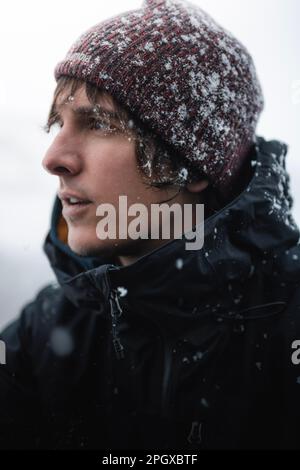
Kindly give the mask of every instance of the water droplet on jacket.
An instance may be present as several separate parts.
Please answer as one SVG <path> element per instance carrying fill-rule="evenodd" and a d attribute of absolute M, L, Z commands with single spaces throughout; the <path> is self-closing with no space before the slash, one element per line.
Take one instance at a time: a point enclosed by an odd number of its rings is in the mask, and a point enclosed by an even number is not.
<path fill-rule="evenodd" d="M 202 359 L 203 357 L 203 353 L 201 351 L 197 351 L 195 355 L 193 357 L 194 362 L 196 362 Z"/>
<path fill-rule="evenodd" d="M 245 329 L 245 326 L 243 325 L 236 325 L 234 328 L 234 332 L 237 333 L 244 333 Z"/>
<path fill-rule="evenodd" d="M 203 407 L 208 408 L 209 406 L 209 405 L 206 399 L 204 398 L 201 399 L 201 404 Z"/>
<path fill-rule="evenodd" d="M 121 297 L 125 297 L 127 295 L 128 291 L 125 287 L 119 286 L 121 287 L 117 287 L 117 291 L 120 296 Z"/>

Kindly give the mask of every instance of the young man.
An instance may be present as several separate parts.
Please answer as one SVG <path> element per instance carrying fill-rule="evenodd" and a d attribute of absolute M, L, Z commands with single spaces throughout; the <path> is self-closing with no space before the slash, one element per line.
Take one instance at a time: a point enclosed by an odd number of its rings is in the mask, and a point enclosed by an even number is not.
<path fill-rule="evenodd" d="M 298 354 L 300 296 L 299 231 L 291 216 L 292 202 L 285 162 L 288 146 L 276 140 L 268 142 L 254 134 L 263 103 L 261 90 L 250 54 L 238 41 L 195 5 L 173 0 L 146 1 L 140 9 L 115 16 L 91 28 L 78 39 L 55 70 L 57 84 L 46 130 L 58 123 L 59 130 L 42 162 L 46 170 L 58 177 L 59 185 L 49 233 L 43 245 L 59 284 L 44 287 L 0 337 L 6 347 L 6 364 L 0 367 L 0 440 L 2 448 L 69 449 L 187 449 L 297 448 L 300 401 Z M 154 204 L 192 206 L 187 226 L 175 237 L 176 214 L 170 221 L 171 239 L 148 237 L 153 220 L 148 216 Z M 129 236 L 133 213 L 124 219 L 124 207 L 119 205 L 119 196 L 125 196 L 128 209 L 138 202 L 146 211 L 146 223 L 136 236 Z M 188 231 L 198 228 L 197 204 L 205 204 L 204 243 L 200 249 L 186 249 Z M 111 236 L 104 238 L 102 203 L 116 210 Z M 155 229 L 163 229 L 163 220 Z"/>

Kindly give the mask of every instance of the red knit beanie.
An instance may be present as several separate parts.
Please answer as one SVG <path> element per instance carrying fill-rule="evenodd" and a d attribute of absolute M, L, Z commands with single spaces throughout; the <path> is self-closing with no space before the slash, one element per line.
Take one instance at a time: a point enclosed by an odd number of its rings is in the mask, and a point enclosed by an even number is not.
<path fill-rule="evenodd" d="M 91 83 L 105 90 L 179 154 L 201 169 L 215 187 L 225 194 L 234 184 L 254 142 L 256 125 L 264 104 L 262 93 L 253 62 L 247 50 L 232 34 L 221 27 L 200 8 L 186 1 L 172 0 L 145 0 L 141 8 L 112 17 L 90 28 L 71 47 L 64 60 L 58 63 L 55 69 L 56 81 L 61 75 L 75 77 Z"/>

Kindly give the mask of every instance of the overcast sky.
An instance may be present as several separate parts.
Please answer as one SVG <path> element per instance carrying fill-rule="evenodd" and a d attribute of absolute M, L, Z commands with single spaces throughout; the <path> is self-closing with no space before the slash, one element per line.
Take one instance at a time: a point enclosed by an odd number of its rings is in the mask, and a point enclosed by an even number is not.
<path fill-rule="evenodd" d="M 39 289 L 54 278 L 42 249 L 42 245 L 49 226 L 50 213 L 57 184 L 54 178 L 44 172 L 40 164 L 52 137 L 42 133 L 41 127 L 45 122 L 55 85 L 53 71 L 57 62 L 62 59 L 74 40 L 91 26 L 110 16 L 141 6 L 141 1 L 131 0 L 112 0 L 105 2 L 90 0 L 79 2 L 56 0 L 45 2 L 35 0 L 17 1 L 11 0 L 1 5 L 0 28 L 1 71 L 0 78 L 0 153 L 1 158 L 0 189 L 1 230 L 0 235 L 0 279 L 0 326 L 18 314 L 22 305 L 33 297 Z M 268 139 L 274 138 L 285 141 L 289 146 L 287 165 L 291 175 L 291 185 L 295 201 L 294 216 L 300 225 L 300 143 L 298 138 L 300 117 L 300 64 L 299 53 L 300 35 L 299 31 L 300 9 L 300 0 L 194 0 L 194 2 L 208 12 L 222 25 L 242 41 L 252 55 L 263 89 L 266 105 L 256 132 Z"/>

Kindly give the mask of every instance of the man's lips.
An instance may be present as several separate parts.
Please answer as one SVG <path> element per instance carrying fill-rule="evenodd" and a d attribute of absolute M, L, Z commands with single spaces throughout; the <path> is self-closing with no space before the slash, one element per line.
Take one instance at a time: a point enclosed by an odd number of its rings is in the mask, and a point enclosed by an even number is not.
<path fill-rule="evenodd" d="M 64 217 L 70 217 L 81 216 L 84 212 L 92 203 L 92 202 L 83 195 L 78 193 L 63 191 L 59 191 L 58 196 L 62 203 L 63 208 L 62 213 Z"/>
<path fill-rule="evenodd" d="M 84 196 L 78 193 L 68 192 L 64 192 L 62 191 L 58 193 L 58 196 L 62 202 L 70 205 L 83 204 L 87 204 L 93 202 Z"/>

